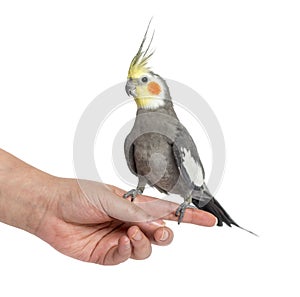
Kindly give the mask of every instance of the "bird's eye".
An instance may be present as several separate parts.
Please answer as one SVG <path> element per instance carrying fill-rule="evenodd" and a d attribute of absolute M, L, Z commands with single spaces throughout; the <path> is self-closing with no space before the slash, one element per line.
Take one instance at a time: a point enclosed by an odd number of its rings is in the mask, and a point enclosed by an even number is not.
<path fill-rule="evenodd" d="M 148 78 L 146 77 L 142 77 L 141 81 L 142 79 L 142 82 L 147 83 L 148 82 Z"/>

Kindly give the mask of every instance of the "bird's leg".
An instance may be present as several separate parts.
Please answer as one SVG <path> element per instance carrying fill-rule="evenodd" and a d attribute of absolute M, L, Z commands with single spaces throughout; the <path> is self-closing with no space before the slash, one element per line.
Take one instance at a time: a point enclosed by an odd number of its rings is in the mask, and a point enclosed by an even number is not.
<path fill-rule="evenodd" d="M 141 195 L 143 192 L 145 188 L 146 183 L 148 183 L 143 179 L 145 178 L 139 178 L 139 181 L 137 186 L 136 189 L 132 189 L 123 195 L 123 198 L 126 198 L 131 197 L 131 202 L 133 202 L 137 195 Z"/>
<path fill-rule="evenodd" d="M 182 222 L 186 208 L 189 208 L 192 201 L 192 196 L 189 197 L 184 199 L 184 202 L 181 204 L 180 204 L 175 213 L 175 216 L 179 217 L 178 218 L 178 224 L 180 224 Z"/>

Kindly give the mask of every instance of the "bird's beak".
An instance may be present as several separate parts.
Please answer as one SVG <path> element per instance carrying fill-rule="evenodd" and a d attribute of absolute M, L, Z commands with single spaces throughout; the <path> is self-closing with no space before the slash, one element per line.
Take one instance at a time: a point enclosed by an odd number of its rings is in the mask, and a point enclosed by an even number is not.
<path fill-rule="evenodd" d="M 127 96 L 131 96 L 136 97 L 136 85 L 132 79 L 128 79 L 126 85 L 125 89 L 127 94 L 129 95 Z"/>

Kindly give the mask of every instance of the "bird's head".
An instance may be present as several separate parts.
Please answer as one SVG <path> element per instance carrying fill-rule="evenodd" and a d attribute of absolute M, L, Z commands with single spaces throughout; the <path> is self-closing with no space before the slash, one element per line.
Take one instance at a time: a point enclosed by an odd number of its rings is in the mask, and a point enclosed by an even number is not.
<path fill-rule="evenodd" d="M 150 23 L 149 24 L 142 42 L 139 49 L 137 53 L 134 57 L 131 63 L 129 68 L 127 81 L 126 87 L 126 91 L 129 96 L 133 96 L 137 104 L 138 108 L 149 109 L 156 109 L 166 104 L 166 101 L 171 99 L 168 86 L 163 78 L 151 71 L 150 67 L 147 64 L 150 58 L 153 54 L 153 52 L 149 53 L 149 49 L 153 38 L 154 32 L 146 50 L 143 49 Z"/>

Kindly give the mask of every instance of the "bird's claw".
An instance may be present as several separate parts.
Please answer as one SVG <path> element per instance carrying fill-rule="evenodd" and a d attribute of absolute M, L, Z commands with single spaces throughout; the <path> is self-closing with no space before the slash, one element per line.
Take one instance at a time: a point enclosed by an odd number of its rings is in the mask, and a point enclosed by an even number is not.
<path fill-rule="evenodd" d="M 138 189 L 133 189 L 124 194 L 123 197 L 123 198 L 127 199 L 125 198 L 131 197 L 131 202 L 133 202 L 137 195 L 141 195 L 142 193 L 142 191 L 141 190 L 137 188 Z"/>
<path fill-rule="evenodd" d="M 180 204 L 175 213 L 175 216 L 179 217 L 178 218 L 178 223 L 179 225 L 182 221 L 185 213 L 186 208 L 190 207 L 189 206 L 189 203 L 185 201 L 186 202 L 184 202 L 181 204 Z"/>

